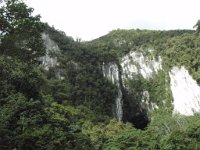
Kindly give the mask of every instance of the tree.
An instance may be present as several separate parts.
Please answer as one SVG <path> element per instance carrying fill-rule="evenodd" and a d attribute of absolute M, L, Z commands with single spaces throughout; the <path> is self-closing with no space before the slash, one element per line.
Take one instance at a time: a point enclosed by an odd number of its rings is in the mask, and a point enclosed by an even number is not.
<path fill-rule="evenodd" d="M 200 30 L 200 20 L 198 20 L 196 24 L 195 24 L 193 28 L 196 28 L 196 30 L 199 34 Z"/>
<path fill-rule="evenodd" d="M 15 57 L 25 62 L 36 62 L 37 58 L 44 55 L 45 54 L 45 50 L 42 39 L 41 34 L 44 29 L 44 24 L 40 22 L 40 16 L 32 16 L 33 9 L 32 8 L 28 8 L 26 4 L 23 1 L 19 0 L 8 0 L 1 6 L 0 11 L 0 54 L 12 57 Z"/>
<path fill-rule="evenodd" d="M 38 128 L 39 125 L 45 124 L 47 116 L 44 112 L 44 103 L 42 97 L 41 87 L 45 85 L 45 81 L 38 66 L 36 64 L 38 57 L 43 55 L 45 51 L 41 34 L 43 30 L 43 23 L 40 22 L 40 16 L 33 17 L 32 14 L 33 9 L 27 7 L 23 1 L 17 0 L 9 0 L 3 2 L 0 8 L 0 87 L 0 111 L 1 115 L 0 120 L 0 132 L 1 136 L 0 143 L 0 149 L 12 149 L 19 146 L 23 142 L 24 138 L 21 138 L 27 130 Z"/>

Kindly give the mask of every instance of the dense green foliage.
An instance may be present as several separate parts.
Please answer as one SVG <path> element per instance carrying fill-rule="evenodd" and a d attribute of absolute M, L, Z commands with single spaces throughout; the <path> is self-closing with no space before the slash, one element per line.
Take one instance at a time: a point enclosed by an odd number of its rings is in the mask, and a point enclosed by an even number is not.
<path fill-rule="evenodd" d="M 60 49 L 60 54 L 57 55 L 58 60 L 60 65 L 50 69 L 51 71 L 56 70 L 63 70 L 59 73 L 64 79 L 64 81 L 54 83 L 55 79 L 54 74 L 47 75 L 52 83 L 53 81 L 53 87 L 56 91 L 53 93 L 57 93 L 57 98 L 53 97 L 59 102 L 67 100 L 67 101 L 76 106 L 82 104 L 83 104 L 95 111 L 95 112 L 106 115 L 112 115 L 112 106 L 114 103 L 116 92 L 116 87 L 109 81 L 103 77 L 102 68 L 102 64 L 103 62 L 99 52 L 94 50 L 89 46 L 82 43 L 73 41 L 72 39 L 66 36 L 61 32 L 59 32 L 54 29 L 47 27 L 46 31 L 54 41 L 56 41 Z M 58 96 L 59 89 L 66 90 L 61 92 L 66 94 L 63 98 Z"/>
<path fill-rule="evenodd" d="M 50 149 L 67 149 L 83 150 L 102 149 L 108 150 L 145 149 L 161 149 L 166 150 L 183 149 L 200 150 L 200 115 L 198 114 L 192 117 L 186 117 L 177 115 L 172 117 L 171 110 L 171 98 L 170 92 L 165 90 L 169 87 L 168 78 L 164 71 L 161 71 L 152 78 L 147 80 L 140 76 L 128 82 L 130 89 L 124 97 L 124 109 L 127 105 L 127 112 L 134 108 L 136 116 L 142 114 L 144 110 L 141 111 L 140 101 L 144 91 L 149 91 L 151 101 L 159 105 L 162 109 L 155 111 L 152 115 L 151 123 L 143 130 L 136 129 L 133 124 L 120 122 L 115 119 L 113 113 L 114 105 L 117 92 L 117 87 L 104 77 L 102 71 L 102 64 L 110 62 L 120 63 L 120 58 L 131 50 L 142 51 L 146 56 L 151 57 L 163 56 L 163 66 L 167 71 L 173 65 L 185 65 L 196 80 L 200 83 L 199 66 L 200 38 L 198 32 L 182 30 L 170 31 L 124 30 L 116 30 L 105 36 L 90 42 L 86 42 L 74 41 L 74 39 L 40 21 L 40 17 L 32 15 L 33 9 L 27 7 L 23 1 L 18 0 L 3 1 L 0 10 L 0 149 L 4 150 L 17 149 L 15 150 Z M 50 54 L 57 58 L 57 64 L 45 70 L 40 64 L 39 58 L 45 56 L 46 52 L 44 43 L 41 32 L 47 34 L 58 46 L 60 50 Z M 153 53 L 149 53 L 148 48 L 154 49 Z M 199 22 L 197 22 L 197 31 L 199 31 Z M 161 103 L 165 100 L 166 104 Z"/>
<path fill-rule="evenodd" d="M 173 149 L 180 150 L 178 149 L 198 150 L 200 147 L 200 143 L 198 139 L 198 136 L 196 136 L 195 131 L 198 135 L 199 127 L 199 115 L 193 116 L 195 117 L 185 118 L 179 117 L 175 118 L 171 117 L 171 115 L 165 111 L 161 112 L 156 112 L 155 118 L 145 131 L 138 130 L 131 128 L 133 129 L 125 129 L 123 130 L 114 137 L 105 142 L 103 149 L 112 150 L 124 150 L 128 149 L 132 150 L 133 149 L 144 150 L 148 149 L 153 150 L 157 149 L 168 150 L 175 150 Z M 198 122 L 194 121 L 198 120 Z"/>
<path fill-rule="evenodd" d="M 54 105 L 52 96 L 47 94 L 46 90 L 49 84 L 37 60 L 39 56 L 43 56 L 45 53 L 41 32 L 44 31 L 44 24 L 40 22 L 39 16 L 31 16 L 32 9 L 29 9 L 23 2 L 15 0 L 9 0 L 0 8 L 1 32 L 0 55 L 0 86 L 1 84 L 0 93 L 0 136 L 0 149 L 85 149 L 92 148 L 89 138 L 83 135 L 80 131 L 73 128 L 71 124 L 76 117 L 72 117 L 73 115 L 68 108 L 63 109 L 61 105 Z"/>

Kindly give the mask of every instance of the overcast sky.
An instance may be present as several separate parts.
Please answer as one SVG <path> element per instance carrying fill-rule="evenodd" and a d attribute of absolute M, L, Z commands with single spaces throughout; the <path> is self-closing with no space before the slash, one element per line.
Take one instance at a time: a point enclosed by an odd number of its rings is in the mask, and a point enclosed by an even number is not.
<path fill-rule="evenodd" d="M 200 17 L 200 0 L 27 0 L 27 5 L 35 9 L 34 14 L 40 14 L 42 17 L 42 21 L 47 22 L 52 26 L 63 31 L 68 35 L 74 38 L 80 38 L 83 40 L 90 40 L 101 36 L 105 34 L 114 29 L 133 29 L 131 28 L 164 30 L 173 29 L 193 29 L 194 25 Z"/>

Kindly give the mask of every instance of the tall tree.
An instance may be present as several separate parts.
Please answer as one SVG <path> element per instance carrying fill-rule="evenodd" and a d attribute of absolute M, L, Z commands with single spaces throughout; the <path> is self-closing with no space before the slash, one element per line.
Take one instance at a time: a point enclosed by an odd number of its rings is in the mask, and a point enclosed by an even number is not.
<path fill-rule="evenodd" d="M 26 62 L 35 62 L 39 56 L 41 56 L 45 54 L 45 49 L 44 47 L 42 38 L 41 33 L 44 29 L 44 24 L 40 22 L 40 16 L 32 16 L 33 9 L 28 7 L 23 1 L 19 0 L 9 0 L 4 2 L 0 8 L 0 54 L 12 57 L 14 57 Z"/>

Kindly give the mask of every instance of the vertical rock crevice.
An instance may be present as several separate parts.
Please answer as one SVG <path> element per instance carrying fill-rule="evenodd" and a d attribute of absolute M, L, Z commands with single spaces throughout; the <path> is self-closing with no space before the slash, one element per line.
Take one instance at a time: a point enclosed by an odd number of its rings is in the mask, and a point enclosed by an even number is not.
<path fill-rule="evenodd" d="M 111 82 L 117 86 L 117 95 L 115 101 L 115 110 L 116 118 L 119 120 L 117 121 L 122 121 L 123 117 L 123 103 L 122 98 L 123 96 L 122 91 L 121 76 L 120 72 L 119 65 L 118 65 L 115 63 L 109 63 L 107 64 L 103 64 L 103 69 L 102 67 L 104 77 L 105 77 L 111 81 L 113 81 Z"/>

